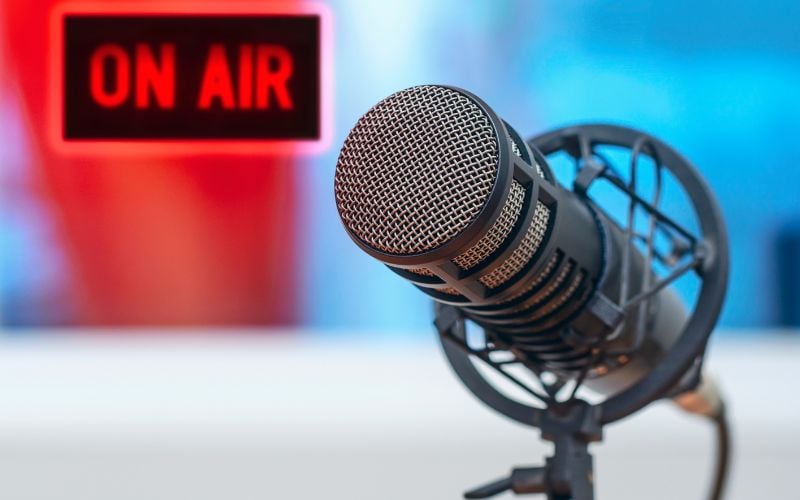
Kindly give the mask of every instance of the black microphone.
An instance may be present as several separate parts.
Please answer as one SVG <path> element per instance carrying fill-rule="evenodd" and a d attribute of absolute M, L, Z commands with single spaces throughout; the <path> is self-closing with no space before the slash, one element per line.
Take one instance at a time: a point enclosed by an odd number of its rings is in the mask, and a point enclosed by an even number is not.
<path fill-rule="evenodd" d="M 584 372 L 586 386 L 603 393 L 617 392 L 637 382 L 662 359 L 682 329 L 688 316 L 674 292 L 665 286 L 642 305 L 626 313 L 615 306 L 639 294 L 651 279 L 650 258 L 629 244 L 622 229 L 587 198 L 566 189 L 555 180 L 544 156 L 526 143 L 480 99 L 466 91 L 451 87 L 428 85 L 401 90 L 378 103 L 360 118 L 344 142 L 335 170 L 335 195 L 337 207 L 346 230 L 359 247 L 439 302 L 455 306 L 539 370 L 550 372 L 567 381 Z M 605 351 L 619 354 L 593 357 L 594 346 L 607 340 Z"/>
<path fill-rule="evenodd" d="M 540 429 L 542 438 L 554 442 L 554 453 L 542 467 L 515 468 L 509 476 L 466 492 L 465 498 L 486 498 L 507 490 L 517 493 L 546 493 L 549 498 L 594 500 L 593 466 L 587 445 L 602 439 L 602 426 L 627 416 L 658 398 L 669 397 L 688 411 L 709 417 L 718 429 L 718 460 L 710 499 L 722 497 L 729 455 L 729 434 L 724 405 L 714 383 L 701 377 L 706 344 L 721 307 L 727 284 L 727 239 L 718 204 L 695 168 L 668 145 L 639 131 L 611 125 L 582 125 L 556 130 L 524 142 L 516 131 L 473 94 L 453 87 L 426 85 L 400 91 L 379 102 L 358 120 L 341 149 L 335 172 L 335 198 L 341 220 L 355 244 L 438 302 L 435 322 L 446 358 L 463 383 L 484 403 L 511 419 Z M 697 218 L 699 232 L 684 227 L 659 208 L 665 170 L 677 180 Z M 629 199 L 625 225 L 595 202 L 589 188 L 600 179 Z M 547 157 L 562 152 L 575 160 L 576 176 L 571 190 L 558 184 L 548 164 Z M 477 358 L 538 401 L 533 406 L 510 396 L 475 367 Z M 649 156 L 655 165 L 655 188 L 649 199 L 638 192 L 637 175 L 641 156 Z M 688 310 L 670 285 L 690 272 L 701 284 Z M 611 146 L 630 150 L 630 174 L 625 180 L 598 147 Z M 470 345 L 466 320 L 479 324 L 484 334 L 479 346 Z M 601 401 L 589 404 L 577 391 L 584 385 L 600 394 Z M 536 377 L 534 385 L 505 368 L 517 365 Z M 637 209 L 646 213 L 647 229 L 636 228 Z M 657 244 L 657 232 L 671 246 L 666 250 Z"/>

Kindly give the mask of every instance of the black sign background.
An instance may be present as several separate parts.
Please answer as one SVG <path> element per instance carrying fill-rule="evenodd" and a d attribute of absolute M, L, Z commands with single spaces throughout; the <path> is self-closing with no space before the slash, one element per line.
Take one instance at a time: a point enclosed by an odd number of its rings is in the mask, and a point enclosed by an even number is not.
<path fill-rule="evenodd" d="M 63 77 L 64 140 L 93 139 L 318 139 L 320 132 L 320 18 L 313 15 L 258 15 L 236 16 L 153 15 L 139 16 L 67 14 L 64 19 L 64 58 Z M 294 105 L 293 110 L 281 110 L 274 105 L 269 109 L 220 109 L 219 105 L 206 110 L 196 108 L 209 48 L 213 43 L 223 43 L 226 47 L 234 92 L 237 88 L 238 45 L 245 43 L 253 44 L 264 43 L 282 45 L 292 54 L 294 71 L 287 85 Z M 132 84 L 130 98 L 117 108 L 103 108 L 92 99 L 89 87 L 89 66 L 91 55 L 96 48 L 107 43 L 115 43 L 124 48 L 131 58 L 131 72 L 135 71 L 134 55 L 136 43 L 149 43 L 158 61 L 160 43 L 175 43 L 175 108 L 168 110 L 152 106 L 148 109 L 137 109 L 134 104 Z"/>

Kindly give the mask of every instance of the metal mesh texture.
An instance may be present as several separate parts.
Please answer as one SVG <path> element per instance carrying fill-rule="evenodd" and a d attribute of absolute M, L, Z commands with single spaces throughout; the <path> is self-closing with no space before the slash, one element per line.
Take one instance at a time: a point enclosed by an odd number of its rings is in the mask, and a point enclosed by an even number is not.
<path fill-rule="evenodd" d="M 513 154 L 514 154 L 519 157 L 522 157 L 522 153 L 517 144 L 513 139 L 514 138 L 509 138 L 510 141 Z"/>
<path fill-rule="evenodd" d="M 454 263 L 465 270 L 469 270 L 485 260 L 502 245 L 517 222 L 522 209 L 525 196 L 525 188 L 515 180 L 512 180 L 512 184 L 506 201 L 498 218 L 483 237 L 473 246 L 460 255 L 453 259 Z M 436 276 L 426 268 L 413 268 L 407 270 L 413 273 L 430 277 Z"/>
<path fill-rule="evenodd" d="M 528 310 L 543 302 L 551 297 L 566 279 L 572 271 L 575 263 L 571 260 L 568 260 L 552 281 L 542 290 L 536 294 L 537 296 L 533 302 L 527 304 L 523 304 L 511 310 L 517 312 Z"/>
<path fill-rule="evenodd" d="M 467 270 L 472 268 L 484 260 L 500 247 L 511 231 L 519 218 L 525 196 L 525 188 L 513 179 L 509 195 L 498 218 L 488 231 L 477 243 L 462 254 L 452 260 L 462 269 Z"/>
<path fill-rule="evenodd" d="M 537 203 L 532 220 L 519 246 L 514 251 L 500 266 L 496 268 L 490 273 L 480 278 L 481 283 L 490 288 L 495 288 L 506 282 L 521 270 L 529 262 L 544 239 L 548 224 L 550 212 L 549 208 L 541 201 L 537 201 Z"/>
<path fill-rule="evenodd" d="M 499 147 L 495 131 L 488 116 L 467 96 L 454 90 L 436 86 L 420 86 L 398 92 L 381 101 L 361 117 L 346 139 L 339 156 L 335 176 L 335 197 L 340 216 L 351 232 L 368 245 L 383 252 L 398 255 L 415 254 L 440 247 L 462 231 L 475 219 L 487 200 L 497 177 Z"/>
<path fill-rule="evenodd" d="M 514 139 L 509 136 L 509 140 L 511 144 L 512 153 L 519 157 L 522 157 L 522 153 L 518 145 Z M 534 160 L 533 164 L 539 176 L 545 179 L 544 173 L 539 164 Z"/>
<path fill-rule="evenodd" d="M 416 274 L 429 277 L 434 277 L 435 275 L 433 272 L 426 268 L 409 268 L 405 270 L 415 274 Z"/>
<path fill-rule="evenodd" d="M 577 273 L 568 287 L 558 298 L 544 306 L 536 310 L 534 314 L 530 316 L 529 320 L 535 320 L 547 315 L 548 314 L 557 309 L 570 300 L 582 283 L 586 275 L 585 271 L 581 271 Z"/>
<path fill-rule="evenodd" d="M 556 250 L 547 262 L 544 267 L 528 285 L 518 292 L 506 298 L 501 302 L 497 304 L 505 304 L 513 301 L 527 294 L 532 290 L 542 284 L 545 280 L 550 278 L 550 276 L 555 269 L 562 255 L 560 251 Z"/>
<path fill-rule="evenodd" d="M 543 269 L 538 274 L 534 280 L 533 280 L 522 290 L 502 301 L 502 303 L 510 302 L 528 293 L 532 290 L 540 285 L 548 278 L 555 268 L 561 255 L 557 250 L 548 261 Z"/>

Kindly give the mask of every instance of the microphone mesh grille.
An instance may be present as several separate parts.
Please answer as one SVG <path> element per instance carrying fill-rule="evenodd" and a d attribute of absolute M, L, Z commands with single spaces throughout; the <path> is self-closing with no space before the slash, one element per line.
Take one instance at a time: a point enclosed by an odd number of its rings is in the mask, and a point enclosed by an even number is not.
<path fill-rule="evenodd" d="M 574 265 L 573 261 L 567 261 L 563 267 L 555 277 L 555 279 L 551 282 L 541 291 L 537 293 L 534 301 L 529 303 L 524 303 L 512 309 L 511 312 L 520 312 L 529 310 L 549 299 L 555 294 L 557 290 L 572 272 Z"/>
<path fill-rule="evenodd" d="M 534 314 L 525 319 L 532 321 L 543 317 L 562 306 L 564 304 L 574 295 L 578 288 L 582 283 L 585 277 L 585 272 L 579 271 L 573 278 L 567 289 L 562 292 L 557 299 L 551 302 L 545 306 L 537 309 Z"/>
<path fill-rule="evenodd" d="M 544 239 L 547 229 L 550 212 L 549 208 L 541 201 L 537 201 L 537 205 L 535 209 L 533 217 L 525 235 L 519 245 L 505 261 L 491 272 L 480 278 L 481 283 L 490 288 L 495 288 L 506 282 L 522 269 L 529 262 Z"/>
<path fill-rule="evenodd" d="M 472 100 L 458 91 L 438 86 L 420 86 L 395 93 L 374 106 L 359 120 L 346 139 L 338 160 L 335 177 L 335 195 L 338 210 L 344 223 L 355 236 L 373 248 L 390 254 L 403 255 L 420 253 L 442 246 L 462 231 L 475 219 L 487 200 L 497 177 L 499 147 L 495 131 L 487 114 Z"/>
<path fill-rule="evenodd" d="M 545 265 L 545 266 L 529 284 L 523 289 L 505 299 L 502 303 L 510 302 L 526 294 L 543 283 L 548 278 L 555 268 L 557 263 L 558 263 L 561 255 L 559 252 L 554 252 L 552 256 Z"/>
<path fill-rule="evenodd" d="M 468 270 L 480 263 L 501 246 L 513 228 L 520 214 L 525 196 L 525 188 L 515 180 L 513 180 L 509 195 L 498 218 L 489 230 L 477 243 L 462 254 L 452 260 L 463 269 Z"/>

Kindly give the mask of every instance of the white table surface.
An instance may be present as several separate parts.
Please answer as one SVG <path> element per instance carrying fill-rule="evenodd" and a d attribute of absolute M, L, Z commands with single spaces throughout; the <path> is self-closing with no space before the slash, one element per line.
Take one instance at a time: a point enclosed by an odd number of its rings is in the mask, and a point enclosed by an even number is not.
<path fill-rule="evenodd" d="M 508 472 L 510 466 L 539 463 L 548 449 L 535 432 L 493 414 L 462 388 L 441 356 L 433 335 L 325 334 L 317 332 L 187 331 L 66 331 L 0 335 L 0 498 L 9 500 L 344 499 L 457 499 L 462 490 Z M 800 499 L 800 335 L 741 332 L 715 339 L 707 367 L 721 378 L 735 421 L 735 461 L 729 499 Z M 659 403 L 607 430 L 605 442 L 594 447 L 599 499 L 704 499 L 710 467 L 712 429 L 703 420 L 680 413 L 671 403 Z"/>

